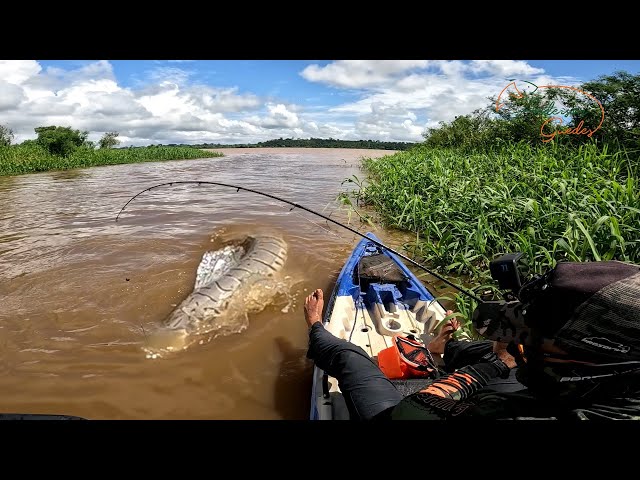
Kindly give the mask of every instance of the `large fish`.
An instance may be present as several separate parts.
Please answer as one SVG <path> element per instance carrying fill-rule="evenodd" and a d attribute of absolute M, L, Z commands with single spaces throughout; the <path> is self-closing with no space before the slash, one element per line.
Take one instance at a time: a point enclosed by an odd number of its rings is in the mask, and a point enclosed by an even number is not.
<path fill-rule="evenodd" d="M 270 236 L 248 237 L 241 245 L 231 245 L 213 252 L 206 252 L 197 270 L 194 291 L 182 301 L 163 323 L 161 328 L 149 335 L 144 349 L 150 357 L 160 356 L 164 352 L 181 350 L 198 341 L 203 342 L 202 335 L 209 334 L 209 339 L 221 335 L 236 333 L 246 328 L 247 311 L 261 309 L 277 294 L 275 275 L 283 269 L 287 255 L 287 245 L 281 238 Z"/>

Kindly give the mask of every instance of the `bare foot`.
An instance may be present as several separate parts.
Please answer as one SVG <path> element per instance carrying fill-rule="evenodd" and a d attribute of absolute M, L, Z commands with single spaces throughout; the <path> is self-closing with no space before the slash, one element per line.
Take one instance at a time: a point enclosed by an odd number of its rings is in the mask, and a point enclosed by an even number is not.
<path fill-rule="evenodd" d="M 445 323 L 440 329 L 439 333 L 432 340 L 427 347 L 431 353 L 440 354 L 444 354 L 445 344 L 451 339 L 453 334 L 460 326 L 460 322 L 456 318 L 452 318 Z M 454 312 L 453 311 L 449 310 L 446 312 L 446 316 Z"/>
<path fill-rule="evenodd" d="M 304 309 L 305 319 L 309 327 L 318 322 L 322 322 L 322 313 L 324 304 L 323 295 L 323 291 L 320 289 L 316 289 L 313 294 L 306 297 L 304 305 Z"/>

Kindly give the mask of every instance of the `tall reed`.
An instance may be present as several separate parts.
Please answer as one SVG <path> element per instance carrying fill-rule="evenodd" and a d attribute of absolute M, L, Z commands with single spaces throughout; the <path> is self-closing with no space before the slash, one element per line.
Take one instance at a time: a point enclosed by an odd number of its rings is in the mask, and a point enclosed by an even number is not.
<path fill-rule="evenodd" d="M 637 152 L 614 151 L 588 144 L 572 149 L 556 145 L 537 147 L 512 143 L 499 149 L 478 153 L 465 153 L 459 149 L 422 147 L 376 159 L 366 159 L 363 164 L 369 178 L 355 194 L 378 212 L 385 225 L 413 232 L 417 240 L 404 245 L 409 252 L 428 264 L 452 276 L 464 275 L 472 284 L 492 283 L 488 267 L 491 259 L 508 252 L 522 251 L 530 273 L 540 273 L 555 265 L 558 260 L 586 261 L 615 259 L 640 263 L 640 162 Z"/>

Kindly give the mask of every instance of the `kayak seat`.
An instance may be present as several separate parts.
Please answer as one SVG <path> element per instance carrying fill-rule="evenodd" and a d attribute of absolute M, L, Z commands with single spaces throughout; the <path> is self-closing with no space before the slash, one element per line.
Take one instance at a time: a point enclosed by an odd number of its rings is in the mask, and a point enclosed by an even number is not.
<path fill-rule="evenodd" d="M 390 258 L 386 255 L 382 254 L 364 256 L 358 263 L 357 275 L 362 283 L 367 284 L 373 282 L 392 283 L 403 282 L 407 280 L 407 277 L 397 264 Z"/>

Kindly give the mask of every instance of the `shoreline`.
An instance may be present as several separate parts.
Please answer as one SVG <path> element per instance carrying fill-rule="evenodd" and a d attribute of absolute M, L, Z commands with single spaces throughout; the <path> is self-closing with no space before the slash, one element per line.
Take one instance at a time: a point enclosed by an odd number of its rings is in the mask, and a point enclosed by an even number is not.
<path fill-rule="evenodd" d="M 203 149 L 188 147 L 144 147 L 95 150 L 79 149 L 68 157 L 53 155 L 39 148 L 31 146 L 25 147 L 16 145 L 0 148 L 0 178 L 27 174 L 69 170 L 112 165 L 154 162 L 160 162 L 224 157 L 228 154 L 254 154 L 258 153 L 271 154 L 308 154 L 312 149 L 321 155 L 332 154 L 341 149 L 349 159 L 379 157 L 396 154 L 400 150 L 333 147 L 227 147 L 216 149 Z"/>
<path fill-rule="evenodd" d="M 111 165 L 172 161 L 177 160 L 193 160 L 198 159 L 224 157 L 223 152 L 202 150 L 188 147 L 154 147 L 111 149 L 97 149 L 79 148 L 67 157 L 53 155 L 38 146 L 27 146 L 18 145 L 0 148 L 0 177 L 5 177 L 54 171 L 61 171 Z"/>
<path fill-rule="evenodd" d="M 351 157 L 356 156 L 367 156 L 365 152 L 370 152 L 372 156 L 376 157 L 396 154 L 400 150 L 368 149 L 351 148 L 317 147 L 226 147 L 218 149 L 202 149 L 203 151 L 235 154 L 248 153 L 277 153 L 298 154 L 302 153 L 307 154 L 312 150 L 316 151 L 321 154 L 334 153 L 338 150 L 342 150 L 347 155 Z"/>

